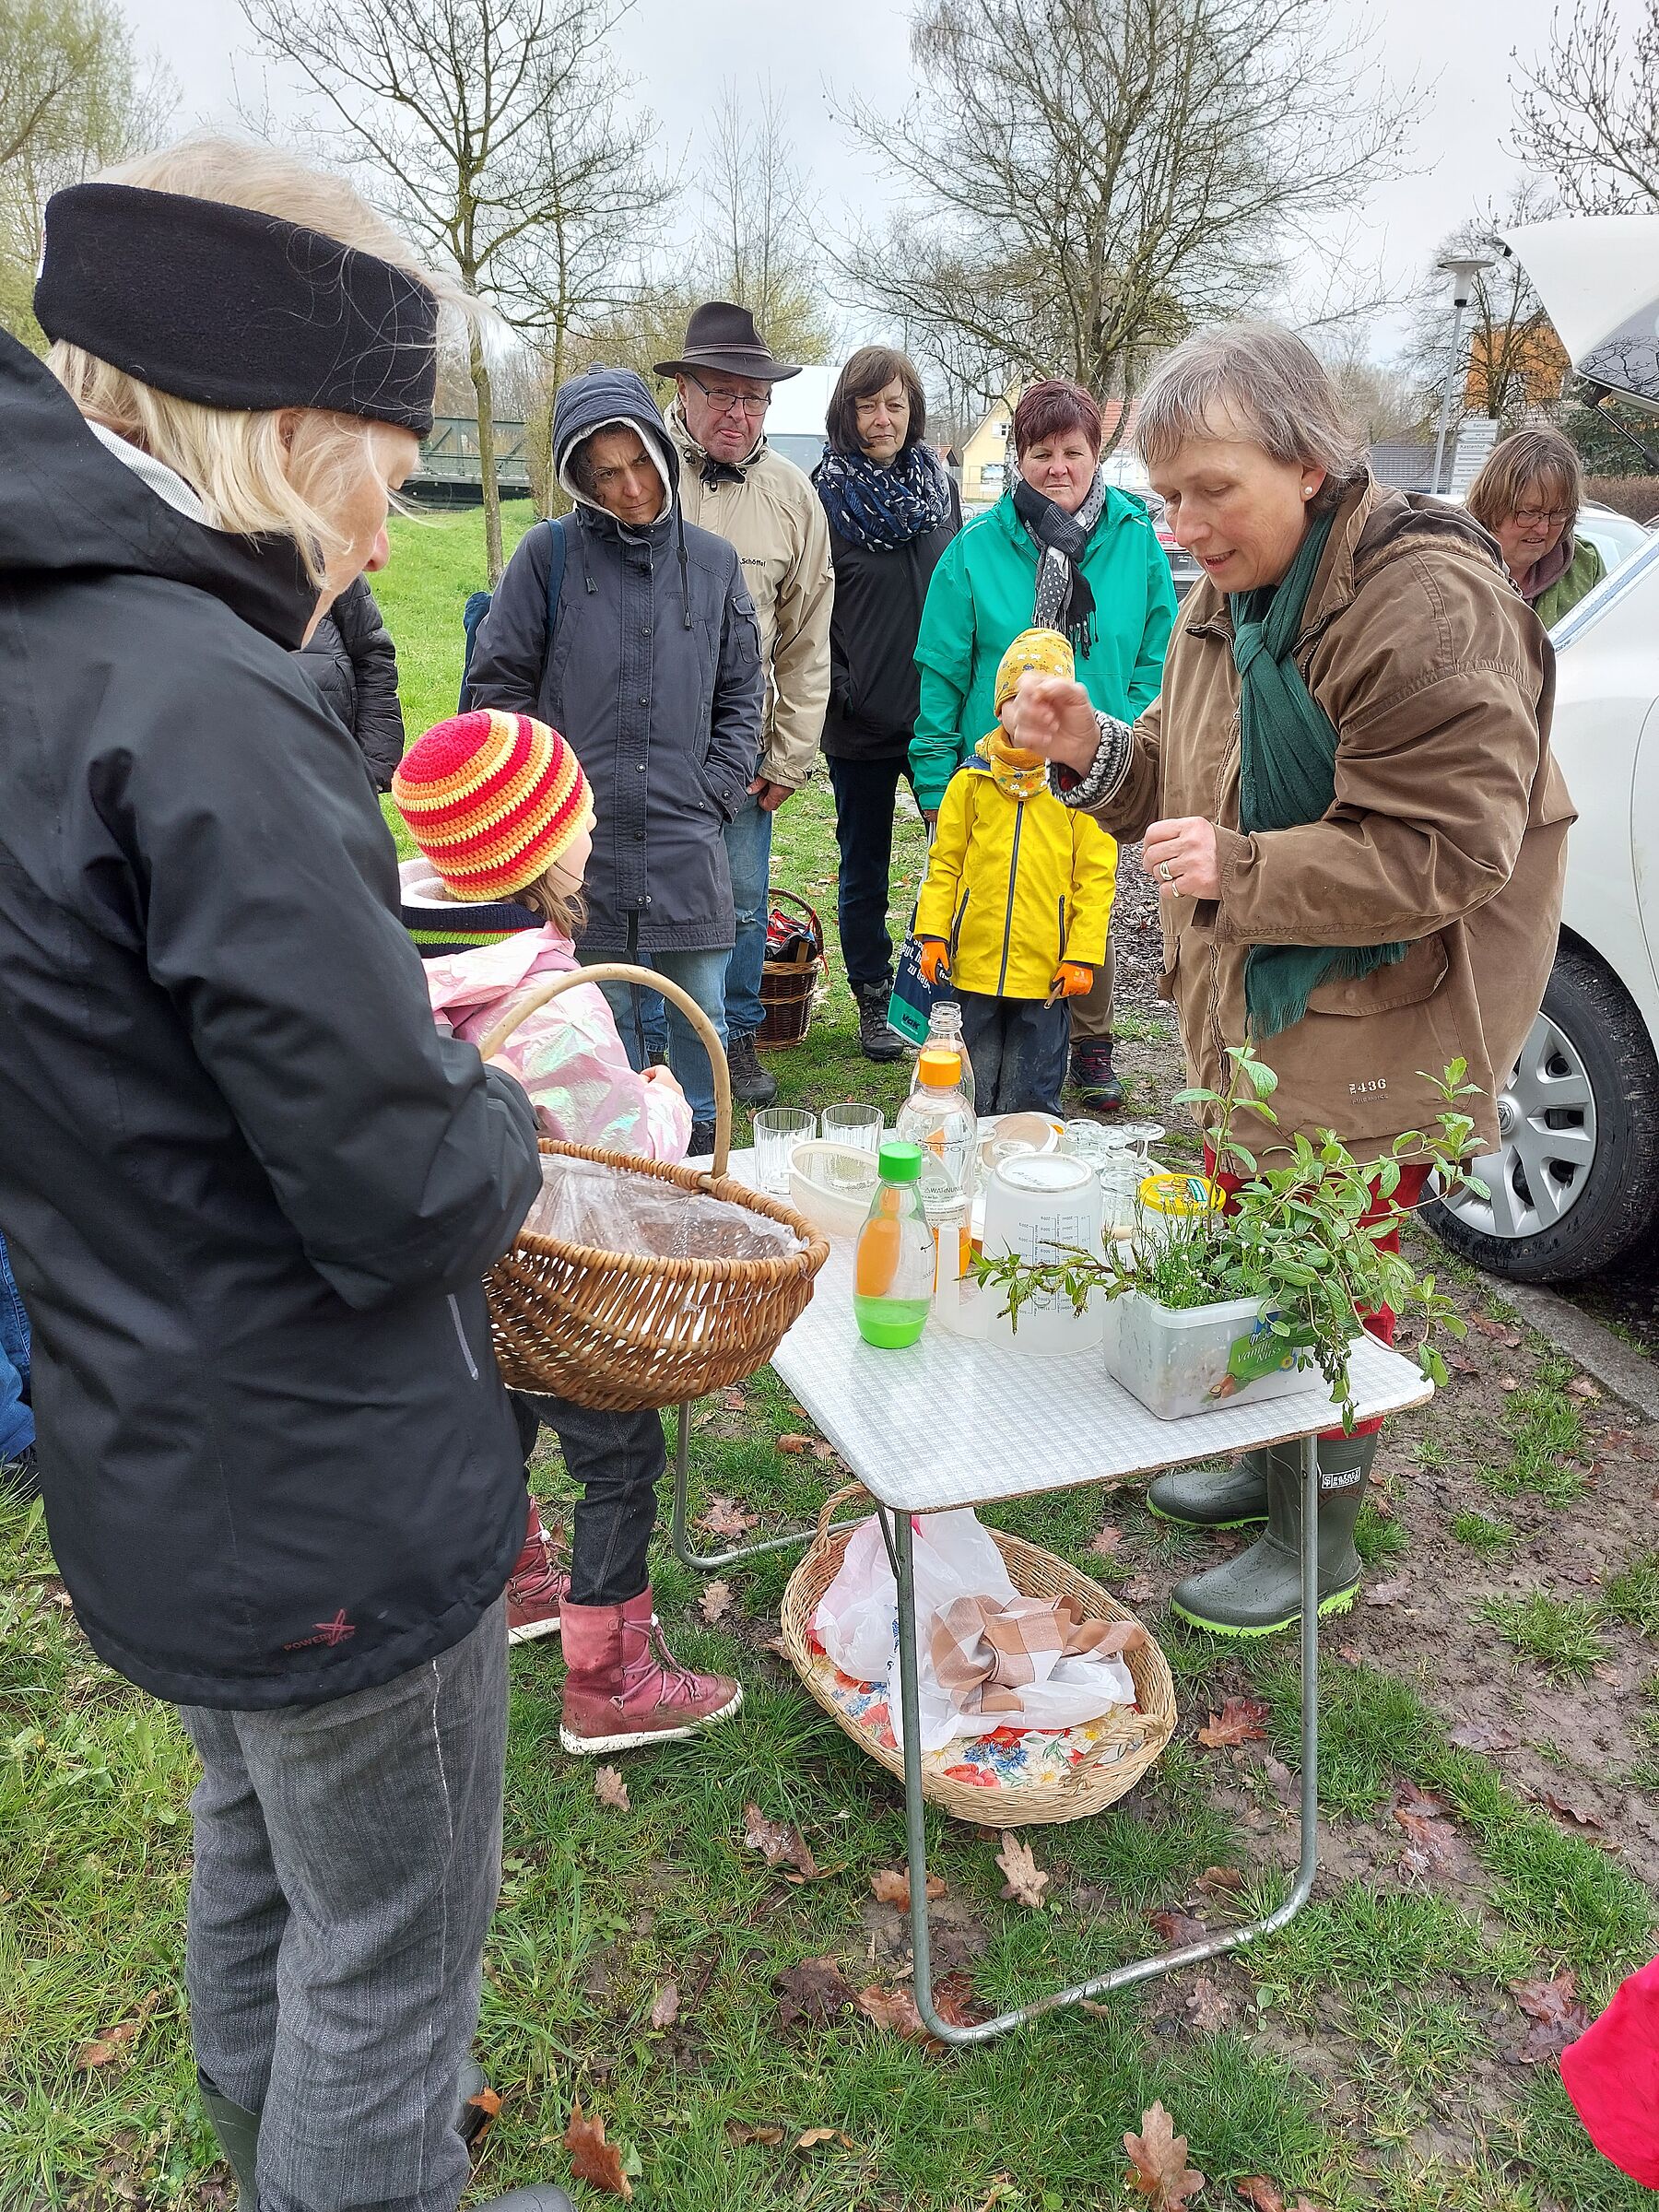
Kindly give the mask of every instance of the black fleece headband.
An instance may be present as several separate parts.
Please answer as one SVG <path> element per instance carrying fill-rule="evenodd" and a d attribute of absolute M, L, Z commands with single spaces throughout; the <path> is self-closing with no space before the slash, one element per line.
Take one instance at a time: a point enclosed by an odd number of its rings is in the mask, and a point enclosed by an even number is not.
<path fill-rule="evenodd" d="M 159 391 L 225 410 L 320 408 L 398 425 L 424 437 L 430 431 L 436 380 L 437 300 L 418 279 L 381 259 L 269 215 L 213 201 L 111 183 L 86 183 L 58 191 L 46 204 L 44 264 L 33 295 L 36 317 L 49 339 L 71 343 Z"/>

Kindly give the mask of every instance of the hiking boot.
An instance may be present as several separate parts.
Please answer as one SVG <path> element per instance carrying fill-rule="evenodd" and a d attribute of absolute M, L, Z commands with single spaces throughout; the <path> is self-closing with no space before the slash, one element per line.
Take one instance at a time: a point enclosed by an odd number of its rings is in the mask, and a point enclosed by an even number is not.
<path fill-rule="evenodd" d="M 1267 1530 L 1248 1550 L 1178 1584 L 1171 1597 L 1171 1608 L 1193 1624 L 1222 1635 L 1264 1636 L 1288 1628 L 1300 1618 L 1301 1446 L 1288 1444 L 1267 1454 Z M 1353 1603 L 1363 1570 L 1354 1545 L 1354 1533 L 1369 1472 L 1378 1447 L 1378 1433 L 1319 1441 L 1320 1504 L 1318 1541 L 1319 1613 L 1324 1616 L 1347 1610 Z"/>
<path fill-rule="evenodd" d="M 567 2193 L 555 2184 L 529 2184 L 493 2199 L 480 2201 L 473 2208 L 473 2212 L 576 2212 L 576 2206 Z"/>
<path fill-rule="evenodd" d="M 1071 1047 L 1070 1079 L 1081 1105 L 1093 1112 L 1103 1112 L 1120 1110 L 1124 1101 L 1123 1085 L 1113 1071 L 1112 1038 L 1085 1040 Z"/>
<path fill-rule="evenodd" d="M 563 1609 L 563 1646 L 567 1665 L 560 1735 L 565 1751 L 577 1755 L 606 1754 L 687 1737 L 737 1712 L 744 1698 L 738 1683 L 719 1675 L 700 1675 L 679 1665 L 669 1653 L 654 1615 L 650 1588 L 618 1606 L 585 1606 L 566 1603 Z"/>
<path fill-rule="evenodd" d="M 558 1565 L 562 1545 L 562 1530 L 550 1535 L 542 1524 L 536 1500 L 532 1498 L 524 1544 L 506 1587 L 509 1645 L 535 1641 L 559 1633 L 560 1606 L 570 1589 L 570 1574 Z"/>
<path fill-rule="evenodd" d="M 257 2201 L 255 2177 L 260 2115 L 232 2103 L 198 2067 L 197 2077 L 199 2093 L 224 2159 L 230 2168 L 238 2187 L 238 2212 L 256 2212 Z"/>
<path fill-rule="evenodd" d="M 1169 1471 L 1154 1479 L 1145 1495 L 1147 1510 L 1159 1518 L 1200 1529 L 1228 1529 L 1265 1520 L 1268 1508 L 1267 1470 L 1275 1453 L 1288 1453 L 1300 1470 L 1299 1448 L 1292 1445 L 1246 1453 L 1224 1473 L 1186 1467 Z"/>
<path fill-rule="evenodd" d="M 732 1093 L 735 1100 L 750 1108 L 764 1109 L 775 1101 L 778 1087 L 776 1079 L 762 1065 L 759 1059 L 753 1032 L 732 1033 L 728 1041 L 727 1056 Z"/>
<path fill-rule="evenodd" d="M 865 1056 L 874 1062 L 883 1063 L 895 1061 L 905 1056 L 906 1047 L 903 1037 L 888 1024 L 888 1016 L 891 994 L 889 985 L 884 984 L 856 987 L 854 994 L 859 1014 L 859 1046 Z"/>

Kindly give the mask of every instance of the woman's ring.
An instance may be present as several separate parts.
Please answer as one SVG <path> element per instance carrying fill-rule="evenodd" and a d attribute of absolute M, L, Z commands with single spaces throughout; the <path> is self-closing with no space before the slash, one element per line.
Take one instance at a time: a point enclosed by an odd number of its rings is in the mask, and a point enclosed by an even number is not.
<path fill-rule="evenodd" d="M 1173 873 L 1171 862 L 1167 858 L 1158 863 L 1158 872 L 1161 879 L 1167 883 L 1173 883 Z"/>

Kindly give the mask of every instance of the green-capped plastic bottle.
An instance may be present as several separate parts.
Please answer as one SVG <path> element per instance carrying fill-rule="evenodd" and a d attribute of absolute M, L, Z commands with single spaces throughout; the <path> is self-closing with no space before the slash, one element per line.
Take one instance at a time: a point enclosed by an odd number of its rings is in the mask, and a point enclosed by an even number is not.
<path fill-rule="evenodd" d="M 881 1145 L 878 1155 L 879 1182 L 855 1249 L 853 1305 L 858 1330 L 866 1343 L 884 1348 L 903 1348 L 919 1340 L 932 1307 L 936 1274 L 936 1244 L 924 1207 L 920 1181 L 923 1152 L 914 1143 L 891 1140 Z"/>

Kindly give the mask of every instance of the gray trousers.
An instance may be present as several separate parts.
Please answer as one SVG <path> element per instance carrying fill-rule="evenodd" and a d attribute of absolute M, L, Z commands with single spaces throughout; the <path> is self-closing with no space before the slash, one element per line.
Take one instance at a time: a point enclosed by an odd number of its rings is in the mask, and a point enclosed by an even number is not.
<path fill-rule="evenodd" d="M 185 1708 L 180 1717 L 200 1757 L 188 1922 L 187 1979 L 194 2053 L 201 2071 L 231 2101 L 259 2114 L 258 2212 L 454 2212 L 469 2167 L 455 2124 L 458 2077 L 476 2031 L 484 1939 L 499 1892 L 508 1689 L 505 1608 L 499 1601 L 460 1644 L 384 1685 L 317 1706 L 251 1712 Z"/>

